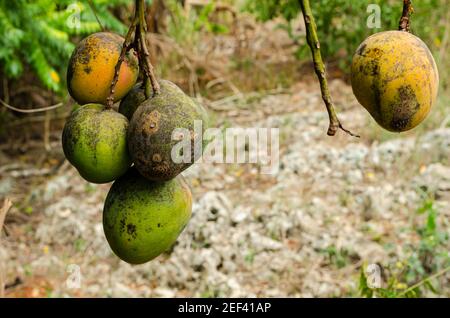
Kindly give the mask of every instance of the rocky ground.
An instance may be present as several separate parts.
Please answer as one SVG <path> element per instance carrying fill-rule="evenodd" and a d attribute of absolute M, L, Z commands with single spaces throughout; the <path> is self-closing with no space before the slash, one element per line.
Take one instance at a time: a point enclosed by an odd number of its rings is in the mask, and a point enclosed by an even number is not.
<path fill-rule="evenodd" d="M 194 196 L 193 217 L 173 249 L 150 263 L 137 266 L 128 265 L 113 255 L 104 237 L 101 221 L 103 204 L 109 185 L 91 185 L 82 180 L 74 169 L 66 164 L 37 185 L 27 180 L 29 192 L 26 196 L 18 190 L 17 180 L 25 177 L 16 170 L 3 165 L 0 194 L 16 200 L 29 200 L 24 211 L 14 207 L 10 212 L 6 224 L 8 235 L 3 238 L 1 249 L 7 287 L 6 296 L 89 296 L 136 297 L 229 296 L 236 297 L 271 296 L 313 297 L 358 295 L 359 268 L 364 264 L 378 263 L 384 266 L 408 257 L 407 245 L 415 246 L 420 243 L 420 237 L 414 229 L 427 217 L 416 213 L 423 201 L 424 191 L 433 197 L 440 229 L 450 235 L 450 128 L 441 128 L 418 134 L 396 135 L 383 142 L 379 142 L 368 114 L 355 102 L 350 87 L 336 79 L 331 84 L 342 121 L 348 129 L 361 134 L 362 139 L 353 138 L 340 132 L 335 138 L 326 137 L 327 117 L 316 84 L 299 84 L 288 91 L 242 98 L 233 98 L 211 103 L 210 108 L 219 126 L 278 127 L 280 131 L 280 170 L 272 175 L 261 175 L 257 165 L 197 164 L 184 173 L 191 184 Z M 441 278 L 440 295 L 450 296 L 449 274 Z"/>

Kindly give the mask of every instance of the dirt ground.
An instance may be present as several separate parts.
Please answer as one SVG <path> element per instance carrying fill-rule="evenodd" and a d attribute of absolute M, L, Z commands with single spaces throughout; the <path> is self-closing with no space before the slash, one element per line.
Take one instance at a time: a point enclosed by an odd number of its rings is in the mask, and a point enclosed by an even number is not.
<path fill-rule="evenodd" d="M 279 296 L 300 297 L 357 296 L 360 269 L 363 264 L 379 263 L 383 266 L 400 262 L 408 256 L 406 245 L 416 246 L 421 239 L 414 229 L 425 217 L 416 213 L 422 202 L 421 189 L 433 194 L 439 222 L 445 233 L 450 234 L 450 128 L 440 128 L 421 134 L 398 135 L 383 142 L 371 137 L 374 129 L 368 114 L 356 102 L 348 85 L 335 79 L 330 86 L 343 121 L 348 128 L 362 135 L 360 139 L 340 133 L 334 138 L 326 136 L 328 120 L 316 83 L 296 85 L 289 90 L 268 93 L 249 99 L 235 97 L 208 104 L 219 126 L 276 127 L 280 129 L 280 170 L 272 175 L 260 175 L 258 165 L 196 164 L 184 173 L 192 188 L 194 199 L 192 219 L 172 250 L 144 265 L 132 266 L 120 261 L 111 251 L 103 234 L 102 223 L 103 203 L 110 185 L 95 185 L 86 183 L 71 166 L 64 162 L 59 140 L 53 140 L 51 154 L 26 161 L 12 160 L 7 151 L 0 152 L 0 196 L 10 197 L 15 204 L 8 214 L 0 252 L 7 287 L 5 296 L 48 297 L 174 297 L 195 296 L 199 297 L 228 296 L 232 297 Z M 449 274 L 440 278 L 442 296 L 450 296 L 450 278 Z"/>

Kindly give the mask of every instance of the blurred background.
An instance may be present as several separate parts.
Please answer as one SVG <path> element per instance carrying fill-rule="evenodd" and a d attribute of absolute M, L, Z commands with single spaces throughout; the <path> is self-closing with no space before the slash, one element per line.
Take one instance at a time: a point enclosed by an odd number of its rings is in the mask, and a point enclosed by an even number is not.
<path fill-rule="evenodd" d="M 12 207 L 2 206 L 3 215 L 8 209 L 0 244 L 0 296 L 13 297 L 185 297 L 251 297 L 255 296 L 322 297 L 450 297 L 450 107 L 449 68 L 450 70 L 450 0 L 413 0 L 412 32 L 426 42 L 433 54 L 440 72 L 439 98 L 425 122 L 410 132 L 395 134 L 381 130 L 356 100 L 349 85 L 349 68 L 354 50 L 369 34 L 397 28 L 402 9 L 402 0 L 328 0 L 312 1 L 322 53 L 326 61 L 331 93 L 344 126 L 362 136 L 358 140 L 340 132 L 336 137 L 327 137 L 328 118 L 313 69 L 298 0 L 184 0 L 147 0 L 148 42 L 151 48 L 151 57 L 159 77 L 171 80 L 206 106 L 215 127 L 276 127 L 280 129 L 280 170 L 274 175 L 263 175 L 256 164 L 196 164 L 185 172 L 194 194 L 193 217 L 173 248 L 150 263 L 138 266 L 128 265 L 113 255 L 104 237 L 101 221 L 103 202 L 110 185 L 88 184 L 65 159 L 61 147 L 61 133 L 64 122 L 74 105 L 67 93 L 65 74 L 69 58 L 75 46 L 83 37 L 103 29 L 125 35 L 134 10 L 132 0 L 24 0 L 12 1 L 0 0 L 0 208 L 6 198 L 12 202 Z M 381 9 L 381 28 L 368 28 L 368 4 L 378 4 Z M 375 265 L 379 270 L 381 289 L 369 289 L 371 275 L 364 270 Z"/>

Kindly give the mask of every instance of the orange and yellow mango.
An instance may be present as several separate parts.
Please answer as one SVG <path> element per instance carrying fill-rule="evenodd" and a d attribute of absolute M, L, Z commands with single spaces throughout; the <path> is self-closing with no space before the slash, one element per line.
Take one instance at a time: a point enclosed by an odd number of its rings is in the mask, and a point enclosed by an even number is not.
<path fill-rule="evenodd" d="M 84 39 L 77 45 L 70 59 L 67 75 L 67 84 L 70 95 L 81 105 L 92 103 L 106 104 L 107 98 L 109 96 L 111 83 L 113 79 L 115 71 L 115 67 L 120 55 L 124 39 L 120 36 L 116 34 L 107 32 L 99 32 L 91 35 Z M 115 87 L 114 101 L 118 101 L 122 98 L 132 89 L 136 82 L 139 72 L 138 60 L 133 51 L 129 51 L 126 55 L 119 72 L 118 82 Z"/>
<path fill-rule="evenodd" d="M 353 92 L 360 104 L 365 107 L 380 126 L 392 132 L 400 132 L 409 130 L 415 127 L 425 119 L 436 100 L 439 83 L 438 69 L 433 57 L 425 43 L 417 37 L 407 32 L 399 31 L 387 31 L 375 34 L 367 38 L 358 48 L 353 58 L 351 69 L 351 81 Z"/>

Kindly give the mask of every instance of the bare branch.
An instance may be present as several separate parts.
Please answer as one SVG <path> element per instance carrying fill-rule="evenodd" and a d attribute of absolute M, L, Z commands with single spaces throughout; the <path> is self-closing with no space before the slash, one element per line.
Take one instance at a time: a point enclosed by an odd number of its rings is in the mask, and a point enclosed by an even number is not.
<path fill-rule="evenodd" d="M 317 33 L 316 26 L 310 5 L 309 0 L 299 0 L 303 15 L 306 27 L 307 38 L 307 42 L 311 50 L 313 59 L 315 72 L 319 80 L 321 90 L 322 98 L 326 106 L 330 121 L 327 133 L 330 136 L 334 136 L 339 128 L 340 129 L 352 136 L 359 137 L 343 127 L 338 118 L 335 109 L 329 90 L 326 75 L 325 65 L 322 59 L 320 48 L 320 44 Z"/>
<path fill-rule="evenodd" d="M 61 102 L 54 105 L 44 107 L 40 108 L 30 109 L 24 109 L 15 107 L 8 104 L 4 101 L 1 98 L 0 100 L 0 104 L 1 104 L 5 107 L 11 110 L 22 113 L 35 113 L 44 112 L 58 108 L 63 106 L 65 104 Z"/>
<path fill-rule="evenodd" d="M 133 35 L 135 32 L 137 24 L 137 13 L 136 13 L 131 24 L 127 34 L 118 60 L 115 67 L 114 76 L 110 88 L 110 93 L 107 99 L 107 107 L 112 108 L 114 101 L 115 87 L 117 83 L 119 76 L 121 66 L 126 54 L 132 47 L 133 39 Z"/>
<path fill-rule="evenodd" d="M 142 64 L 143 68 L 146 87 L 146 97 L 149 98 L 150 96 L 148 89 L 148 82 L 149 80 L 153 91 L 153 95 L 160 94 L 160 87 L 155 75 L 153 66 L 150 60 L 150 56 L 149 51 L 147 47 L 145 35 L 147 31 L 147 26 L 145 18 L 145 4 L 144 0 L 136 0 L 136 5 L 138 5 L 139 24 L 139 28 L 136 35 L 137 40 L 139 43 L 139 59 Z"/>
<path fill-rule="evenodd" d="M 145 15 L 145 0 L 135 0 L 135 12 L 134 17 L 127 34 L 117 63 L 115 67 L 115 71 L 111 86 L 110 93 L 107 99 L 107 107 L 111 108 L 114 102 L 115 85 L 117 84 L 121 65 L 127 52 L 134 48 L 138 56 L 140 69 L 143 73 L 146 90 L 145 90 L 147 98 L 151 96 L 148 83 L 149 81 L 153 90 L 153 95 L 159 94 L 160 88 L 155 75 L 153 66 L 150 61 L 150 57 L 145 38 L 145 34 L 147 30 Z"/>
<path fill-rule="evenodd" d="M 98 16 L 97 11 L 94 4 L 93 4 L 92 0 L 88 0 L 88 3 L 97 21 L 97 22 L 99 25 L 102 31 L 105 31 L 105 29 L 100 20 Z"/>

